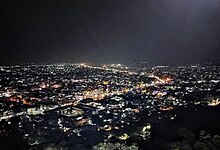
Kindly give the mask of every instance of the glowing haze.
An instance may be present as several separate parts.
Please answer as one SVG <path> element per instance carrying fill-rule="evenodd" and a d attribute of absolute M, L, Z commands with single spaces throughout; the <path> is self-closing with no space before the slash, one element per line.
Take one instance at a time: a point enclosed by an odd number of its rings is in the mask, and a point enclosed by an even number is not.
<path fill-rule="evenodd" d="M 0 64 L 27 63 L 46 63 L 69 62 L 84 62 L 107 63 L 130 63 L 140 61 L 147 61 L 151 63 L 164 64 L 179 64 L 194 63 L 219 62 L 220 50 L 220 0 L 127 0 L 76 0 L 72 1 L 47 0 L 48 1 L 26 0 L 19 1 L 13 0 L 5 1 L 0 3 L 1 17 L 0 25 L 2 25 L 1 31 L 0 54 Z"/>

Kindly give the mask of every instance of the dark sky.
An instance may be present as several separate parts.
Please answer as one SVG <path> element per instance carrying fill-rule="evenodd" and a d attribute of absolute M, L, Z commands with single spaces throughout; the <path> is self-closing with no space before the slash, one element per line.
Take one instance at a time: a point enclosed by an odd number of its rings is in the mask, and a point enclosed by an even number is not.
<path fill-rule="evenodd" d="M 0 64 L 27 63 L 39 63 L 80 62 L 113 63 L 129 63 L 141 61 L 147 61 L 151 63 L 164 64 L 183 64 L 190 63 L 219 62 L 220 52 L 220 0 L 68 0 L 5 0 L 0 2 L 0 22 L 1 26 L 0 39 Z"/>

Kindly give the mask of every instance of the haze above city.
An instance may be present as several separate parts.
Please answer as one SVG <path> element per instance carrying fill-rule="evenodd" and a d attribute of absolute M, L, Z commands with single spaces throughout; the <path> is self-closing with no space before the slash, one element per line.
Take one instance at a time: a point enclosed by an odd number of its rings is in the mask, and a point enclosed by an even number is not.
<path fill-rule="evenodd" d="M 11 1 L 4 1 L 0 2 L 0 9 L 1 13 L 0 18 L 1 29 L 0 42 L 0 65 L 31 63 L 61 63 L 65 62 L 72 63 L 78 62 L 97 63 L 130 63 L 144 61 L 157 64 L 175 64 L 180 65 L 184 64 L 199 63 L 219 62 L 220 50 L 220 0 L 189 0 L 184 0 L 180 1 L 174 0 L 170 0 L 166 1 L 162 0 L 154 1 L 156 0 L 110 0 L 106 1 L 100 0 L 81 0 L 67 1 L 49 0 L 45 1 L 27 0 L 17 1 L 13 0 Z"/>

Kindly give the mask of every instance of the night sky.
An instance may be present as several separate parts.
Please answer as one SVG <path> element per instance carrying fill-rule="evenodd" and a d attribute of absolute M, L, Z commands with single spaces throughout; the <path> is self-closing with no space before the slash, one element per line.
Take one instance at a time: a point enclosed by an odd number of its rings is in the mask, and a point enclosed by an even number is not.
<path fill-rule="evenodd" d="M 178 64 L 176 65 L 195 63 L 220 62 L 220 0 L 68 0 L 5 0 L 0 2 L 0 22 L 1 26 L 0 39 L 0 65 L 6 64 L 33 63 L 61 63 L 66 62 L 70 63 L 81 62 L 104 63 L 130 63 L 144 61 L 159 64 Z"/>

